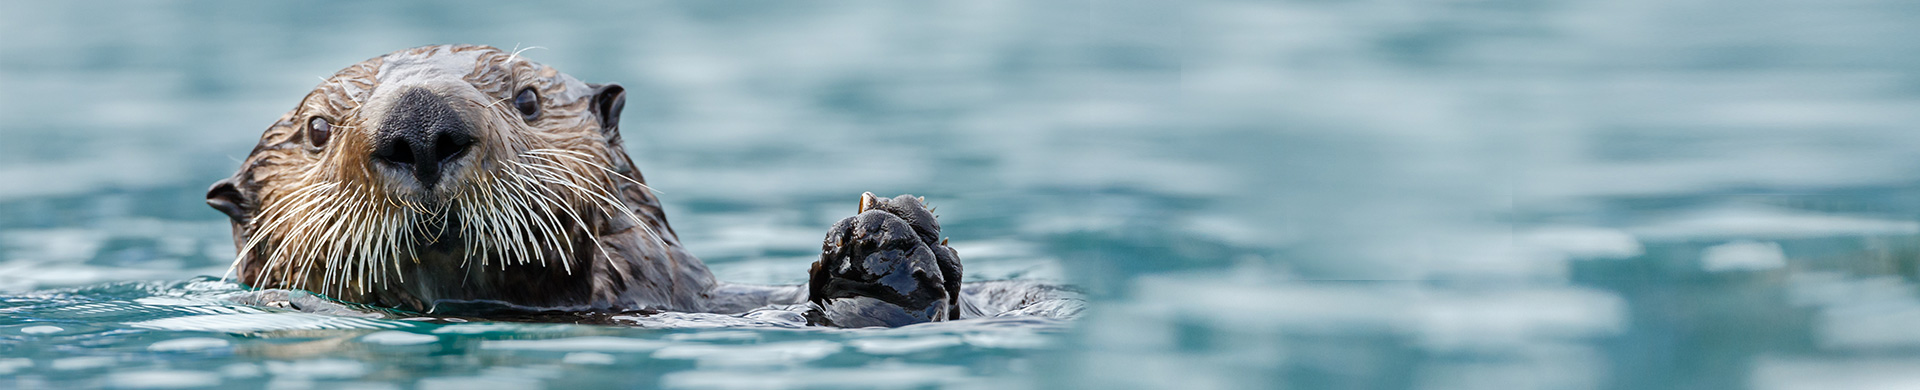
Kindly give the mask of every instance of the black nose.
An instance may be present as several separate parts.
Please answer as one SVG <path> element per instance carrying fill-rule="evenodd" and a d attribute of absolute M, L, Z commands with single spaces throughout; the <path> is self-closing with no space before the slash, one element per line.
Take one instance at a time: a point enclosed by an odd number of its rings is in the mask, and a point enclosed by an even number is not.
<path fill-rule="evenodd" d="M 444 99 L 422 88 L 412 88 L 399 97 L 379 130 L 372 156 L 378 161 L 409 171 L 424 187 L 431 188 L 440 180 L 444 166 L 451 164 L 464 154 L 474 141 L 470 127 Z"/>

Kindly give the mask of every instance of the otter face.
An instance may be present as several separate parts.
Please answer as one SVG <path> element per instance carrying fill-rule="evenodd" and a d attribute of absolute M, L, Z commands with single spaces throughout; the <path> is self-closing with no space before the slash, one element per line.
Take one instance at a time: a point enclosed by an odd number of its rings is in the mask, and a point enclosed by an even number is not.
<path fill-rule="evenodd" d="M 487 300 L 534 305 L 579 303 L 545 302 L 507 292 L 488 292 L 486 284 L 553 284 L 559 288 L 587 284 L 564 277 L 585 273 L 592 259 L 607 256 L 606 245 L 643 245 L 666 251 L 665 222 L 620 145 L 617 125 L 625 92 L 616 84 L 591 85 L 510 53 L 485 46 L 430 46 L 394 52 L 349 67 L 334 74 L 267 130 L 238 173 L 213 185 L 207 203 L 231 217 L 239 253 L 234 265 L 242 282 L 258 287 L 307 289 L 351 301 L 420 310 L 442 300 Z M 636 227 L 650 243 L 610 242 Z"/>

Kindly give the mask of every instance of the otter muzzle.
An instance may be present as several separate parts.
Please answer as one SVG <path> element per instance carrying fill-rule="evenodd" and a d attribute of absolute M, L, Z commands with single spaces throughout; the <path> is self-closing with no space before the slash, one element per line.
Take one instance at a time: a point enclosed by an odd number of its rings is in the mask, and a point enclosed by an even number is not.
<path fill-rule="evenodd" d="M 445 173 L 443 169 L 464 155 L 474 141 L 471 125 L 443 98 L 423 88 L 412 88 L 403 93 L 395 102 L 377 132 L 372 157 L 377 161 L 408 172 L 425 188 L 432 189 Z"/>

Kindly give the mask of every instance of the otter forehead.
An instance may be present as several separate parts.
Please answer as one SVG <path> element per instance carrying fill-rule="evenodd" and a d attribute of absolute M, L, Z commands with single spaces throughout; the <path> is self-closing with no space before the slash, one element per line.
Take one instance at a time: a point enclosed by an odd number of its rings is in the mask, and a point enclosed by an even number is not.
<path fill-rule="evenodd" d="M 498 68 L 491 66 L 484 66 L 480 56 L 491 50 L 464 50 L 456 51 L 454 47 L 446 46 L 436 46 L 426 48 L 401 51 L 386 56 L 376 75 L 376 80 L 380 86 L 428 83 L 434 81 L 466 81 L 468 75 L 477 72 L 484 72 Z"/>
<path fill-rule="evenodd" d="M 591 89 L 585 83 L 554 69 L 489 46 L 441 45 L 402 50 L 382 56 L 378 70 L 373 74 L 374 88 L 372 94 L 377 95 L 410 86 L 422 86 L 468 84 L 481 91 L 503 91 L 518 84 L 549 84 L 561 88 L 543 89 L 548 97 L 564 103 L 586 97 Z"/>

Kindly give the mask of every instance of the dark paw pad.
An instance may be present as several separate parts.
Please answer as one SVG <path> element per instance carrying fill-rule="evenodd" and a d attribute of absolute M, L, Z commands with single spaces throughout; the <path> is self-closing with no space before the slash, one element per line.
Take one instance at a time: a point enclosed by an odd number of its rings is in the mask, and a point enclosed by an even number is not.
<path fill-rule="evenodd" d="M 846 327 L 893 326 L 958 318 L 958 295 L 962 273 L 957 254 L 939 239 L 940 228 L 934 216 L 919 199 L 908 195 L 885 199 L 867 193 L 862 195 L 859 214 L 837 222 L 825 238 L 821 260 L 812 265 L 809 284 L 809 300 L 820 307 L 821 314 L 829 325 Z"/>

